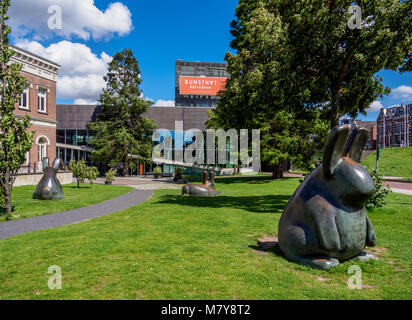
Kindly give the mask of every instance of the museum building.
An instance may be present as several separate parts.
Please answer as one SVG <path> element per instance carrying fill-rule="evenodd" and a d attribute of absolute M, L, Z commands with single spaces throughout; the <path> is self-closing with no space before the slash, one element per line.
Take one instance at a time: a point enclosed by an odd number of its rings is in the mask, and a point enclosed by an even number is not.
<path fill-rule="evenodd" d="M 22 65 L 21 75 L 25 77 L 27 81 L 27 85 L 20 97 L 19 101 L 16 105 L 14 114 L 18 119 L 28 115 L 32 118 L 32 126 L 28 129 L 34 132 L 33 146 L 26 156 L 26 162 L 22 167 L 20 172 L 38 172 L 42 170 L 41 162 L 44 157 L 48 157 L 53 160 L 56 156 L 56 130 L 57 126 L 56 113 L 56 86 L 57 78 L 60 67 L 58 64 L 15 46 L 10 46 L 15 53 L 11 59 L 11 61 Z"/>
<path fill-rule="evenodd" d="M 229 75 L 227 72 L 227 63 L 197 62 L 177 60 L 175 64 L 175 106 L 198 107 L 204 107 L 215 108 L 218 100 L 218 92 L 224 89 Z"/>
<path fill-rule="evenodd" d="M 101 109 L 100 106 L 92 105 L 69 105 L 63 104 L 57 106 L 57 153 L 67 166 L 73 159 L 78 160 L 83 159 L 89 165 L 96 166 L 102 174 L 106 172 L 106 164 L 93 162 L 91 155 L 92 149 L 89 144 L 92 136 L 93 138 L 93 131 L 89 130 L 87 126 L 88 122 L 95 120 Z M 155 121 L 158 129 L 174 130 L 176 121 L 183 121 L 183 130 L 199 129 L 205 132 L 206 128 L 205 124 L 209 117 L 208 112 L 211 108 L 183 107 L 155 107 L 153 106 L 148 108 L 148 112 L 144 115 Z M 152 171 L 151 165 L 143 164 L 136 170 L 130 171 L 129 175 L 137 175 Z M 163 168 L 164 172 L 173 172 L 174 168 L 173 166 L 165 164 Z"/>

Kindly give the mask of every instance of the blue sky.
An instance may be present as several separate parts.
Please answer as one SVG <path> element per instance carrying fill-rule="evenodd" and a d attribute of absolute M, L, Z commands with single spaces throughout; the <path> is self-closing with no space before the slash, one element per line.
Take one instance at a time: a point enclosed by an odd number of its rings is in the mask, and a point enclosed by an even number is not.
<path fill-rule="evenodd" d="M 19 46 L 57 62 L 62 65 L 58 85 L 58 103 L 94 103 L 103 85 L 102 78 L 106 71 L 105 65 L 115 53 L 125 48 L 131 48 L 139 62 L 143 80 L 142 87 L 145 97 L 164 105 L 172 104 L 174 97 L 174 65 L 176 60 L 223 62 L 225 53 L 230 50 L 230 23 L 234 17 L 237 0 L 221 0 L 197 1 L 181 0 L 177 1 L 107 0 L 20 0 L 13 1 L 9 12 L 13 31 L 11 42 Z M 373 105 L 376 110 L 382 105 L 386 107 L 402 103 L 412 103 L 412 77 L 411 72 L 401 75 L 391 71 L 380 71 L 384 84 L 394 89 L 394 93 Z M 57 4 L 61 8 L 62 18 L 62 29 L 52 30 L 48 27 L 48 21 L 55 12 L 48 13 L 49 7 Z M 378 112 L 369 112 L 367 117 L 360 116 L 361 119 L 375 120 Z"/>

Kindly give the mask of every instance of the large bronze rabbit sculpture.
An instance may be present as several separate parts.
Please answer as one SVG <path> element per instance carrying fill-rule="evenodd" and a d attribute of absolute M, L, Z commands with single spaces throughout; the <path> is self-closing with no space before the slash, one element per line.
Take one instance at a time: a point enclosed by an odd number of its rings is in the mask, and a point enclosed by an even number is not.
<path fill-rule="evenodd" d="M 42 178 L 38 184 L 32 197 L 36 199 L 43 200 L 61 199 L 64 197 L 61 185 L 56 175 L 59 168 L 61 164 L 61 158 L 56 158 L 53 163 L 53 167 L 49 167 L 49 158 L 43 158 L 43 171 L 45 172 Z"/>
<path fill-rule="evenodd" d="M 363 128 L 352 128 L 348 125 L 342 125 L 331 130 L 325 145 L 322 164 L 300 185 L 287 205 L 280 219 L 278 233 L 279 247 L 289 260 L 321 269 L 328 269 L 337 265 L 341 261 L 361 256 L 365 259 L 374 257 L 362 251 L 367 246 L 373 246 L 377 243 L 373 226 L 366 213 L 365 205 L 375 192 L 374 183 L 368 172 L 359 164 L 363 149 L 368 139 L 368 131 Z"/>

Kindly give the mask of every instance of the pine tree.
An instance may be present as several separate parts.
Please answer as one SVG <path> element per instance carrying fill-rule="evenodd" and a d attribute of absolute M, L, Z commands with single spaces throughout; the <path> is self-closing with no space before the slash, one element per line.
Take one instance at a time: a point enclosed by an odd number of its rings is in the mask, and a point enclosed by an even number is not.
<path fill-rule="evenodd" d="M 104 79 L 106 82 L 106 87 L 98 99 L 101 106 L 101 111 L 94 122 L 89 123 L 89 128 L 95 131 L 95 136 L 91 142 L 95 150 L 93 151 L 92 156 L 95 160 L 102 161 L 108 161 L 111 167 L 118 163 L 123 163 L 123 175 L 127 177 L 129 168 L 134 168 L 138 162 L 148 161 L 151 156 L 151 144 L 150 131 L 156 127 L 154 121 L 144 116 L 152 102 L 142 98 L 142 92 L 139 87 L 142 81 L 140 75 L 140 70 L 136 59 L 130 49 L 126 49 L 115 54 L 112 61 L 108 64 L 108 72 Z"/>

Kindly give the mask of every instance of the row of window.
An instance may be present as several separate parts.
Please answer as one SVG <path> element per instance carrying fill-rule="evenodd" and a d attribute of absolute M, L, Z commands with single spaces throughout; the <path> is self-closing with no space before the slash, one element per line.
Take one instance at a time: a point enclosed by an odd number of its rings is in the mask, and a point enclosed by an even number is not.
<path fill-rule="evenodd" d="M 201 67 L 187 66 L 177 67 L 177 74 L 198 75 L 212 76 L 219 77 L 228 77 L 228 72 L 227 74 L 226 68 L 218 67 Z"/>
<path fill-rule="evenodd" d="M 47 89 L 42 88 L 38 88 L 37 93 L 37 104 L 38 112 L 43 113 L 47 113 Z M 30 110 L 30 89 L 28 86 L 22 93 L 19 100 L 19 108 L 25 110 Z"/>
<path fill-rule="evenodd" d="M 93 134 L 94 133 L 89 130 L 80 130 L 62 129 L 58 129 L 56 132 L 56 137 L 57 143 L 72 145 L 77 146 L 88 146 L 88 145 Z"/>
<path fill-rule="evenodd" d="M 386 127 L 386 133 L 393 133 L 404 132 L 404 127 L 405 129 L 404 123 L 400 124 L 388 125 Z M 378 128 L 378 132 L 381 133 L 383 132 L 383 127 L 379 126 Z M 408 130 L 409 129 L 411 129 L 409 124 Z"/>

